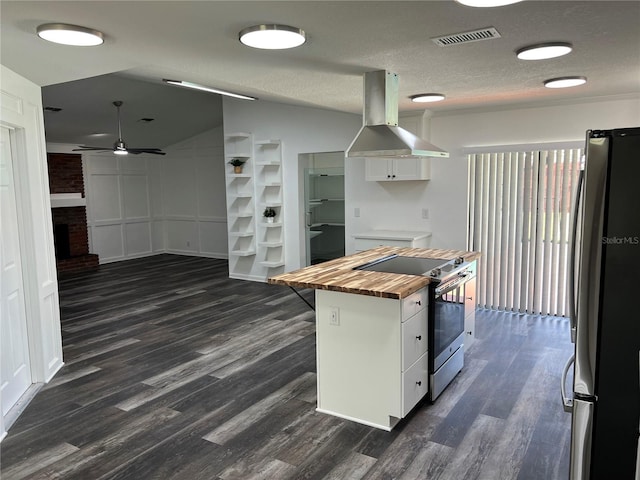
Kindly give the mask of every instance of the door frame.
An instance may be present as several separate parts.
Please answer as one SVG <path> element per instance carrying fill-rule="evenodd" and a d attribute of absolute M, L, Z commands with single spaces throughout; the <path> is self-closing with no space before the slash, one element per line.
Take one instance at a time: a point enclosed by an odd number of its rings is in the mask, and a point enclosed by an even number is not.
<path fill-rule="evenodd" d="M 53 230 L 49 189 L 42 103 L 40 87 L 0 64 L 1 89 L 0 94 L 0 124 L 10 129 L 10 140 L 13 153 L 13 169 L 22 265 L 29 351 L 31 366 L 32 383 L 47 383 L 63 365 L 62 346 L 56 265 L 53 241 Z M 7 435 L 4 417 L 0 416 L 0 440 Z"/>

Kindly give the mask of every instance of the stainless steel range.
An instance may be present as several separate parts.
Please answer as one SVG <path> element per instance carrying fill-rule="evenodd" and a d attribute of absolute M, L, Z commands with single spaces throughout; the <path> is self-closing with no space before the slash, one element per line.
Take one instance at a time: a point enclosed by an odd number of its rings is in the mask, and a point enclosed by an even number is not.
<path fill-rule="evenodd" d="M 428 353 L 430 386 L 428 396 L 432 402 L 437 398 L 464 366 L 464 315 L 465 283 L 475 275 L 475 263 L 466 261 L 463 257 L 450 260 L 392 255 L 360 266 L 355 269 L 391 273 L 430 276 L 428 315 L 429 347 Z"/>

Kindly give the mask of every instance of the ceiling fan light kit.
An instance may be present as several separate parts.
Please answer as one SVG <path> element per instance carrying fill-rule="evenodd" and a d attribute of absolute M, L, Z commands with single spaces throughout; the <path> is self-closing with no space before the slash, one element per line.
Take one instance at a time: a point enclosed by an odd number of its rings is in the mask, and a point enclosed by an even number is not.
<path fill-rule="evenodd" d="M 569 54 L 572 50 L 572 44 L 565 42 L 552 42 L 548 43 L 543 43 L 524 47 L 516 51 L 517 58 L 523 60 L 541 60 L 555 58 Z"/>
<path fill-rule="evenodd" d="M 302 29 L 286 25 L 270 24 L 262 24 L 245 28 L 239 32 L 239 39 L 241 43 L 250 47 L 261 49 L 286 49 L 298 47 L 306 42 L 306 34 Z"/>
<path fill-rule="evenodd" d="M 101 45 L 104 41 L 104 37 L 103 33 L 96 30 L 85 27 L 60 23 L 50 23 L 37 26 L 37 35 L 43 39 L 55 43 L 72 46 L 94 46 Z"/>
<path fill-rule="evenodd" d="M 583 76 L 567 76 L 565 77 L 560 77 L 544 81 L 544 86 L 548 88 L 566 88 L 573 87 L 585 84 L 587 80 L 587 78 Z"/>

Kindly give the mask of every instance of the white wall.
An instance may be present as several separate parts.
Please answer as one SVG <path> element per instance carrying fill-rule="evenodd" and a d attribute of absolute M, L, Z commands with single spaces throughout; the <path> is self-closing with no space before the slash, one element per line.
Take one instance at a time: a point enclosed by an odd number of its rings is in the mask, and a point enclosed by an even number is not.
<path fill-rule="evenodd" d="M 300 182 L 298 155 L 302 153 L 337 151 L 345 151 L 363 123 L 360 115 L 348 114 L 319 109 L 258 101 L 252 102 L 232 99 L 225 96 L 223 103 L 225 133 L 242 132 L 252 133 L 255 141 L 267 139 L 278 139 L 282 141 L 283 183 L 285 235 L 285 270 L 289 271 L 302 267 L 305 262 L 304 253 L 300 247 L 304 245 L 303 200 L 304 184 Z M 258 277 L 263 272 L 255 272 Z"/>
<path fill-rule="evenodd" d="M 157 220 L 162 221 L 163 229 L 158 229 L 157 236 L 162 232 L 165 252 L 221 258 L 228 258 L 224 166 L 224 147 L 222 127 L 218 127 L 165 149 L 167 156 L 163 159 L 161 175 L 154 174 L 154 185 L 159 186 L 154 193 L 154 215 Z"/>
<path fill-rule="evenodd" d="M 347 253 L 353 252 L 353 243 L 348 234 L 355 231 L 382 228 L 432 231 L 431 247 L 466 249 L 467 217 L 467 183 L 468 167 L 466 157 L 468 147 L 513 145 L 571 141 L 584 141 L 586 129 L 604 129 L 640 126 L 640 99 L 636 96 L 572 104 L 493 111 L 435 114 L 430 118 L 430 128 L 424 128 L 424 136 L 436 145 L 449 151 L 450 159 L 431 159 L 432 180 L 425 182 L 364 182 L 364 161 L 358 160 L 348 163 L 347 220 Z M 429 220 L 421 219 L 422 208 L 429 208 Z M 353 207 L 360 207 L 361 217 L 356 220 L 353 216 Z"/>

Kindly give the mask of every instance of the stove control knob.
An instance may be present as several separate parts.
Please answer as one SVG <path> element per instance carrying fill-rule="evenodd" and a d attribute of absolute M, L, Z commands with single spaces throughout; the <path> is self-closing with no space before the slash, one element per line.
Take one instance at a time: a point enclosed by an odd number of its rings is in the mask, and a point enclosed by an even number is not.
<path fill-rule="evenodd" d="M 459 265 L 463 263 L 464 262 L 464 258 L 462 256 L 455 258 L 454 263 L 455 265 Z"/>
<path fill-rule="evenodd" d="M 437 277 L 439 276 L 441 272 L 440 268 L 435 268 L 430 272 L 430 276 L 433 277 Z"/>

